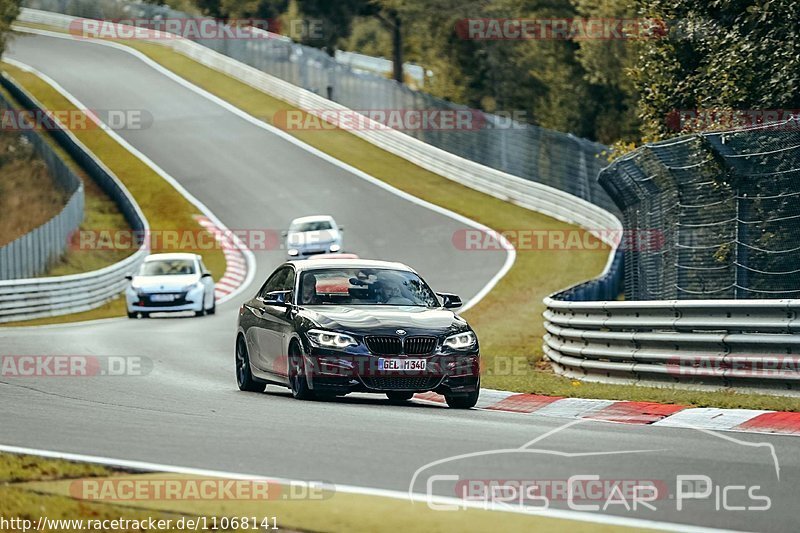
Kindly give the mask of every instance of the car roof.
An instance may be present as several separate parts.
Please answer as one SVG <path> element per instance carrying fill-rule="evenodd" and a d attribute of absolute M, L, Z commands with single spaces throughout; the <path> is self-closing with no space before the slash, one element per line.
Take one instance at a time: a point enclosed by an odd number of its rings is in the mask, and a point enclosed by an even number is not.
<path fill-rule="evenodd" d="M 298 218 L 292 220 L 291 224 L 308 222 L 319 221 L 334 221 L 333 217 L 329 215 L 313 215 L 309 216 L 306 216 Z"/>
<path fill-rule="evenodd" d="M 412 272 L 416 272 L 411 268 L 403 263 L 376 260 L 358 259 L 316 259 L 312 259 L 288 261 L 287 264 L 292 264 L 300 271 L 316 270 L 328 268 L 376 268 L 402 270 Z"/>
<path fill-rule="evenodd" d="M 356 254 L 344 252 L 340 253 L 334 253 L 328 254 L 312 255 L 307 258 L 307 260 L 319 261 L 320 260 L 333 260 L 340 261 L 352 259 L 359 259 L 359 256 Z"/>
<path fill-rule="evenodd" d="M 159 253 L 157 254 L 152 254 L 146 257 L 144 261 L 159 260 L 182 259 L 195 260 L 198 256 L 197 254 L 189 253 Z"/>

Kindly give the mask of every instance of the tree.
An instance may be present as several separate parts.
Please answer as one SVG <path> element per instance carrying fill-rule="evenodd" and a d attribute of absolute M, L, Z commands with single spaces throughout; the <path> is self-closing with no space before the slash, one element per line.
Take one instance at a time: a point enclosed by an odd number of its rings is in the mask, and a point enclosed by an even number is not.
<path fill-rule="evenodd" d="M 674 135 L 668 120 L 678 110 L 707 109 L 796 109 L 800 107 L 800 21 L 800 4 L 794 0 L 642 0 L 643 14 L 669 21 L 669 34 L 663 39 L 650 40 L 644 43 L 633 73 L 636 88 L 641 96 L 639 110 L 645 135 L 656 138 Z"/>
<path fill-rule="evenodd" d="M 584 78 L 590 85 L 591 99 L 593 105 L 595 137 L 607 143 L 615 141 L 639 141 L 641 137 L 638 113 L 638 93 L 631 74 L 637 60 L 642 40 L 633 39 L 586 39 L 578 41 L 577 60 L 585 72 Z M 629 0 L 573 0 L 577 16 L 587 19 L 637 19 L 639 9 Z"/>
<path fill-rule="evenodd" d="M 5 45 L 7 41 L 7 36 L 11 29 L 11 25 L 19 14 L 21 0 L 0 0 L 0 54 L 5 49 Z"/>

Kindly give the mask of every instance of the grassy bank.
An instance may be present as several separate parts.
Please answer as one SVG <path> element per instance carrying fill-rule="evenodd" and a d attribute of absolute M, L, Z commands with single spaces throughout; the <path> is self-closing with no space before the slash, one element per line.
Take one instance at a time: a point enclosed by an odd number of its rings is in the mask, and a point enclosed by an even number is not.
<path fill-rule="evenodd" d="M 44 161 L 38 157 L 30 143 L 21 135 L 14 132 L 0 131 L 0 211 L 3 215 L 0 219 L 0 246 L 7 244 L 45 223 L 61 211 L 68 199 L 67 192 L 58 187 L 49 173 Z"/>
<path fill-rule="evenodd" d="M 0 182 L 0 212 L 4 213 L 0 220 L 0 246 L 32 230 L 47 221 L 60 212 L 69 197 L 65 192 L 54 186 L 43 162 L 32 155 L 32 144 L 18 142 L 10 144 L 12 138 L 20 139 L 15 135 L 4 133 L 3 140 L 4 165 Z M 42 137 L 84 184 L 84 218 L 79 227 L 79 231 L 118 230 L 128 229 L 127 223 L 115 203 L 105 193 L 56 142 L 47 131 L 39 131 Z M 124 259 L 131 252 L 124 250 L 76 250 L 68 247 L 63 255 L 38 277 L 67 275 L 99 269 Z M 7 101 L 17 102 L 4 88 L 0 90 Z"/>

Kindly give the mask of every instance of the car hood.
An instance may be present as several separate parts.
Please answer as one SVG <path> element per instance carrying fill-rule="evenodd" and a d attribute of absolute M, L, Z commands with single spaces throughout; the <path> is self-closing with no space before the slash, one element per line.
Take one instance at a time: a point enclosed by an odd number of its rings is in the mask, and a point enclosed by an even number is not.
<path fill-rule="evenodd" d="M 333 229 L 328 230 L 322 230 L 303 232 L 290 232 L 287 237 L 287 243 L 291 246 L 312 246 L 318 244 L 329 243 L 338 239 L 338 232 Z"/>
<path fill-rule="evenodd" d="M 422 307 L 404 306 L 315 306 L 306 308 L 304 312 L 308 318 L 322 328 L 362 335 L 396 335 L 397 328 L 405 330 L 408 335 L 425 334 L 441 334 L 460 331 L 468 327 L 466 321 L 448 309 L 431 309 Z"/>
<path fill-rule="evenodd" d="M 132 287 L 136 289 L 142 289 L 148 291 L 162 291 L 179 292 L 188 285 L 196 283 L 200 279 L 198 274 L 190 274 L 188 275 L 174 275 L 152 276 L 135 276 L 132 281 Z"/>

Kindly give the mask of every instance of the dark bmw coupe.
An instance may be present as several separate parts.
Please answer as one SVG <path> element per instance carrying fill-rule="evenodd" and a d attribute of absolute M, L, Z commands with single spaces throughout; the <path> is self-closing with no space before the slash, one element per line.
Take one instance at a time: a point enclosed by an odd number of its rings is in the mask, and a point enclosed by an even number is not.
<path fill-rule="evenodd" d="M 477 403 L 480 385 L 478 338 L 465 320 L 450 310 L 462 306 L 459 297 L 452 294 L 436 293 L 410 268 L 402 264 L 379 261 L 338 259 L 286 262 L 273 272 L 255 296 L 240 307 L 236 343 L 236 375 L 239 388 L 246 391 L 263 391 L 267 384 L 288 386 L 296 399 L 324 398 L 356 392 L 383 393 L 397 403 L 408 400 L 417 392 L 433 391 L 442 394 L 451 408 L 471 408 Z"/>

